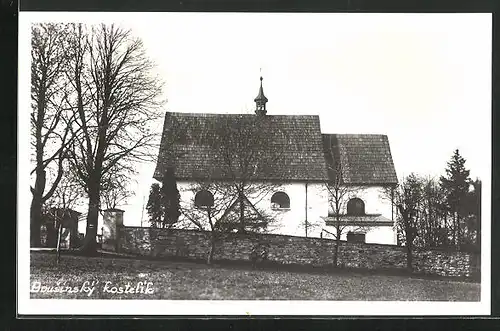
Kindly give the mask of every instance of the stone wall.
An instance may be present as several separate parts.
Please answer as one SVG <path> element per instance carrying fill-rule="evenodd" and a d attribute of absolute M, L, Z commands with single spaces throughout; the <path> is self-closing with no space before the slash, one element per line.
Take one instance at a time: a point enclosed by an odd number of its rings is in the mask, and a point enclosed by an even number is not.
<path fill-rule="evenodd" d="M 248 261 L 251 257 L 251 253 L 254 247 L 264 244 L 267 248 L 267 255 L 268 261 L 280 264 L 287 264 L 306 265 L 320 267 L 329 267 L 333 266 L 334 253 L 336 241 L 330 239 L 310 238 L 268 234 L 255 236 L 256 235 L 229 234 L 216 245 L 214 260 Z M 175 258 L 206 259 L 210 246 L 210 234 L 205 232 L 192 230 L 174 230 L 132 227 L 119 227 L 119 242 L 118 251 L 125 253 L 129 253 L 160 258 Z M 392 245 L 341 242 L 339 249 L 338 262 L 339 266 L 349 268 L 376 269 L 406 269 L 406 248 Z M 414 251 L 413 265 L 416 272 L 443 276 L 464 277 L 473 277 L 478 269 L 477 265 L 478 254 L 452 251 L 436 250 Z"/>

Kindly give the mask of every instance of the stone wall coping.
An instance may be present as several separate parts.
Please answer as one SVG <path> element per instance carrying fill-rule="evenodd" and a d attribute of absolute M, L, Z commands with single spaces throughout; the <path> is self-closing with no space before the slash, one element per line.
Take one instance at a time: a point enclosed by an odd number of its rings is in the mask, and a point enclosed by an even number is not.
<path fill-rule="evenodd" d="M 124 213 L 126 211 L 121 209 L 115 208 L 109 208 L 101 211 L 106 212 L 120 212 Z"/>

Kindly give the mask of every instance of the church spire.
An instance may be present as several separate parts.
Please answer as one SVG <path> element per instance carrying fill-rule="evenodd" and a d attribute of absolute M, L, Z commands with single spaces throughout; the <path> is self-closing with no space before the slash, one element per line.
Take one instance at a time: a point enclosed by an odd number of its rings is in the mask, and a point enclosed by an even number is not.
<path fill-rule="evenodd" d="M 260 80 L 261 82 L 258 96 L 254 99 L 256 106 L 255 113 L 258 115 L 266 115 L 267 111 L 266 110 L 266 104 L 268 100 L 265 96 L 264 94 L 262 84 L 263 78 L 261 75 Z"/>

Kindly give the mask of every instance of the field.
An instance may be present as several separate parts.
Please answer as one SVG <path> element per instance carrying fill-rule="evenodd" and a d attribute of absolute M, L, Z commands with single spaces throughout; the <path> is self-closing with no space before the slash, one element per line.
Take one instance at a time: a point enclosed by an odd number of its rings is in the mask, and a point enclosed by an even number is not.
<path fill-rule="evenodd" d="M 404 276 L 378 275 L 349 272 L 326 273 L 267 270 L 254 270 L 245 266 L 232 267 L 218 265 L 208 266 L 204 264 L 196 263 L 161 261 L 149 261 L 136 259 L 101 257 L 86 257 L 63 255 L 60 264 L 56 265 L 53 253 L 31 253 L 31 298 L 123 299 L 216 300 L 362 300 L 417 301 L 478 301 L 480 297 L 480 285 L 476 283 L 445 279 L 428 279 Z"/>

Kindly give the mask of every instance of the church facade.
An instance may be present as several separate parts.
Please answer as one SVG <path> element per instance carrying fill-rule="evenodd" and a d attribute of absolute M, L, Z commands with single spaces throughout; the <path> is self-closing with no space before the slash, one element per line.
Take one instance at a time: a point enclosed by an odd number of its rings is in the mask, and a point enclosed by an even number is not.
<path fill-rule="evenodd" d="M 341 240 L 386 244 L 396 244 L 395 212 L 390 193 L 398 182 L 387 136 L 372 134 L 326 134 L 321 132 L 319 115 L 269 115 L 265 107 L 268 100 L 264 95 L 261 78 L 259 93 L 255 100 L 256 105 L 255 114 L 166 113 L 161 143 L 154 178 L 161 182 L 168 169 L 172 169 L 176 178 L 183 211 L 214 209 L 214 201 L 223 201 L 225 193 L 206 183 L 242 183 L 246 185 L 245 200 L 257 213 L 261 212 L 273 220 L 266 232 L 287 235 L 328 238 L 333 239 L 340 229 Z M 188 227 L 193 217 L 184 212 L 179 219 L 183 227 Z"/>

